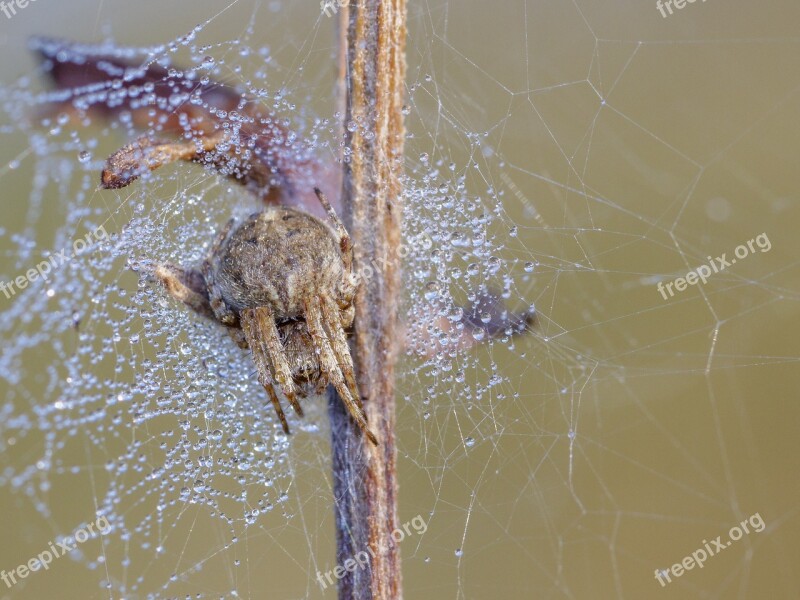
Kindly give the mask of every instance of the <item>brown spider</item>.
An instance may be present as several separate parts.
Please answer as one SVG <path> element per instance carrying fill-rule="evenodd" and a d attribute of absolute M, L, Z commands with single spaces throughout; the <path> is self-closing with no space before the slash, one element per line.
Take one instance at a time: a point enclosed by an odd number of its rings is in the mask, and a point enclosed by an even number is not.
<path fill-rule="evenodd" d="M 196 311 L 225 325 L 239 345 L 251 349 L 260 382 L 267 391 L 285 432 L 289 434 L 289 427 L 273 386 L 276 381 L 297 414 L 304 416 L 297 397 L 307 397 L 309 388 L 320 393 L 329 382 L 335 387 L 351 415 L 367 437 L 377 446 L 377 438 L 368 428 L 366 416 L 356 383 L 345 331 L 354 321 L 353 299 L 360 283 L 352 271 L 353 253 L 349 235 L 325 196 L 319 189 L 314 189 L 334 228 L 311 215 L 288 207 L 271 207 L 253 214 L 234 228 L 234 220 L 229 221 L 218 236 L 200 270 L 186 270 L 168 265 L 159 266 L 155 273 L 170 294 Z"/>

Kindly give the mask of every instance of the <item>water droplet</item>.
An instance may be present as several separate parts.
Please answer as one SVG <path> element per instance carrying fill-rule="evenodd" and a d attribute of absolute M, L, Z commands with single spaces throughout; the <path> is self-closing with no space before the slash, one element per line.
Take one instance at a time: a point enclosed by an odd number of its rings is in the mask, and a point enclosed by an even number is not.
<path fill-rule="evenodd" d="M 431 281 L 426 284 L 425 289 L 425 297 L 427 300 L 432 301 L 438 298 L 440 290 L 438 282 Z"/>

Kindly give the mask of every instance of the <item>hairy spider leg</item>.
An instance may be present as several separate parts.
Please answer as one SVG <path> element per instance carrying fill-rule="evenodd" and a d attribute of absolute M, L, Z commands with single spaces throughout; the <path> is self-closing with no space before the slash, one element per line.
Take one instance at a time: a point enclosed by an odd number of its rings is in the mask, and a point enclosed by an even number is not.
<path fill-rule="evenodd" d="M 343 374 L 322 323 L 323 319 L 321 307 L 312 301 L 305 304 L 305 315 L 309 332 L 320 355 L 320 368 L 325 376 L 338 392 L 351 416 L 362 431 L 373 444 L 378 445 L 377 437 L 369 430 L 363 408 L 359 410 L 360 398 L 357 402 L 351 395 L 350 390 L 345 383 Z M 338 317 L 334 324 L 339 325 Z"/>
<path fill-rule="evenodd" d="M 206 282 L 209 295 L 209 299 L 211 307 L 217 320 L 226 325 L 232 326 L 236 326 L 238 320 L 236 315 L 227 305 L 222 297 L 221 293 L 215 283 L 215 276 L 212 264 L 213 257 L 218 253 L 222 245 L 226 239 L 236 220 L 231 218 L 218 234 L 208 253 L 202 265 L 202 272 Z"/>
<path fill-rule="evenodd" d="M 153 274 L 162 284 L 170 296 L 184 304 L 200 315 L 213 320 L 215 317 L 208 298 L 205 279 L 200 271 L 186 269 L 169 264 L 158 264 Z"/>
<path fill-rule="evenodd" d="M 352 272 L 353 256 L 353 249 L 350 236 L 343 224 L 326 197 L 319 188 L 313 188 L 321 204 L 327 213 L 339 237 L 339 244 L 344 266 L 347 271 Z"/>
<path fill-rule="evenodd" d="M 225 240 L 228 236 L 235 222 L 235 218 L 232 218 L 227 221 L 225 225 L 216 236 L 204 262 L 204 264 L 209 263 L 212 257 L 217 254 Z"/>
<path fill-rule="evenodd" d="M 338 316 L 340 312 L 334 301 L 327 296 L 321 296 L 322 315 L 332 342 L 332 347 L 338 363 L 342 371 L 348 386 L 359 410 L 365 422 L 367 422 L 367 418 L 356 382 L 352 360 L 345 333 Z"/>
<path fill-rule="evenodd" d="M 200 315 L 213 321 L 218 322 L 210 303 L 205 278 L 200 271 L 192 269 L 186 269 L 167 263 L 157 265 L 154 275 L 161 283 L 172 298 L 181 302 Z M 227 325 L 223 323 L 227 332 L 238 346 L 243 349 L 247 349 L 249 345 L 243 332 L 237 323 Z"/>
<path fill-rule="evenodd" d="M 242 327 L 252 352 L 253 359 L 257 369 L 258 379 L 267 392 L 274 407 L 282 426 L 283 430 L 286 434 L 290 433 L 289 427 L 286 418 L 274 389 L 272 375 L 274 369 L 270 357 L 270 353 L 260 326 L 260 317 L 256 309 L 247 309 L 242 311 L 240 319 Z M 298 414 L 302 415 L 302 410 Z"/>
<path fill-rule="evenodd" d="M 272 376 L 278 383 L 298 416 L 302 417 L 304 413 L 297 399 L 298 391 L 293 379 L 290 367 L 285 355 L 273 314 L 269 307 L 263 306 L 242 310 L 241 318 L 243 322 L 246 313 L 250 330 L 248 337 L 248 342 L 253 343 L 249 336 L 257 336 L 259 348 L 265 353 L 272 368 L 271 372 Z"/>

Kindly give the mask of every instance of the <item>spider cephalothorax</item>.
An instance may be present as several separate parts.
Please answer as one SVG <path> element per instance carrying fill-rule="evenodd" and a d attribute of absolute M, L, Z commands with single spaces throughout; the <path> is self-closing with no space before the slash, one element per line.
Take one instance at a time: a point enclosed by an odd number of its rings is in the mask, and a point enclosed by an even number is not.
<path fill-rule="evenodd" d="M 312 215 L 288 207 L 271 207 L 253 214 L 237 226 L 232 219 L 220 233 L 200 271 L 161 266 L 155 273 L 172 295 L 205 316 L 212 317 L 228 327 L 239 344 L 251 349 L 260 382 L 268 393 L 284 429 L 288 433 L 288 425 L 273 386 L 277 383 L 297 413 L 303 415 L 297 398 L 305 397 L 310 389 L 318 391 L 329 383 L 335 387 L 354 419 L 372 442 L 378 442 L 369 429 L 356 383 L 345 330 L 352 325 L 354 316 L 353 301 L 359 281 L 352 271 L 352 251 L 349 235 L 322 192 L 315 190 L 333 225 L 333 229 Z"/>

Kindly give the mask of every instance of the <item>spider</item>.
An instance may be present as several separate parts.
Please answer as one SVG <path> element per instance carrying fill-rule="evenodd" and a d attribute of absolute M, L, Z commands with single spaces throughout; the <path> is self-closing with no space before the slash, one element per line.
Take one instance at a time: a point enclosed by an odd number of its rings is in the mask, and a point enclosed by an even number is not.
<path fill-rule="evenodd" d="M 202 315 L 216 320 L 227 327 L 239 346 L 251 349 L 260 382 L 267 392 L 285 432 L 289 433 L 288 423 L 274 388 L 276 381 L 297 415 L 304 416 L 298 398 L 308 396 L 309 389 L 320 393 L 329 383 L 334 386 L 352 417 L 369 440 L 377 446 L 377 438 L 370 430 L 354 376 L 354 368 L 345 333 L 354 321 L 353 300 L 360 281 L 353 272 L 353 251 L 349 234 L 324 194 L 318 188 L 314 191 L 330 220 L 332 228 L 316 217 L 293 208 L 276 206 L 254 213 L 237 225 L 233 219 L 220 231 L 199 271 L 160 264 L 154 272 L 170 295 Z"/>

